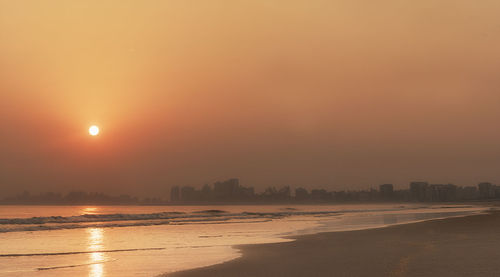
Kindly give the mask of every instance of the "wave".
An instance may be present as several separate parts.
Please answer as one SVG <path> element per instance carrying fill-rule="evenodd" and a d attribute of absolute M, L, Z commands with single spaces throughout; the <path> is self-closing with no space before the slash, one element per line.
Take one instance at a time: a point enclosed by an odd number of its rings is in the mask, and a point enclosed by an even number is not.
<path fill-rule="evenodd" d="M 227 213 L 227 211 L 214 209 L 209 209 L 211 210 L 207 210 L 197 211 L 193 213 Z"/>
<path fill-rule="evenodd" d="M 171 220 L 180 219 L 205 218 L 247 217 L 255 216 L 266 217 L 280 217 L 294 215 L 309 215 L 329 213 L 338 213 L 338 211 L 306 212 L 254 212 L 228 213 L 224 211 L 214 210 L 209 210 L 205 211 L 200 211 L 187 214 L 186 213 L 168 212 L 144 214 L 88 214 L 76 216 L 70 216 L 66 217 L 62 216 L 38 217 L 26 218 L 6 218 L 0 219 L 0 225 L 16 225 L 37 224 L 39 225 L 55 223 L 82 223 L 103 222 L 126 221 L 157 220 L 167 219 Z"/>
<path fill-rule="evenodd" d="M 162 213 L 138 214 L 123 214 L 119 213 L 115 214 L 87 214 L 76 216 L 70 216 L 66 217 L 60 216 L 40 217 L 24 218 L 14 218 L 0 219 L 0 225 L 9 224 L 9 225 L 20 224 L 18 225 L 27 224 L 36 224 L 59 223 L 78 223 L 93 222 L 116 221 L 143 220 L 166 219 L 178 217 L 182 217 L 185 213 L 177 212 L 160 212 Z"/>
<path fill-rule="evenodd" d="M 74 216 L 56 216 L 24 218 L 0 218 L 0 233 L 5 232 L 37 231 L 67 229 L 86 228 L 130 227 L 135 226 L 172 225 L 195 224 L 215 224 L 263 222 L 276 219 L 292 216 L 312 216 L 317 217 L 332 216 L 336 216 L 348 213 L 373 212 L 396 211 L 414 209 L 409 207 L 400 206 L 388 209 L 370 209 L 326 211 L 300 211 L 289 209 L 276 212 L 251 212 L 231 213 L 221 210 L 210 210 L 196 211 L 191 213 L 175 212 L 165 212 L 142 214 L 125 214 L 121 213 L 109 214 L 89 214 Z M 419 207 L 415 209 L 429 208 L 427 207 Z"/>

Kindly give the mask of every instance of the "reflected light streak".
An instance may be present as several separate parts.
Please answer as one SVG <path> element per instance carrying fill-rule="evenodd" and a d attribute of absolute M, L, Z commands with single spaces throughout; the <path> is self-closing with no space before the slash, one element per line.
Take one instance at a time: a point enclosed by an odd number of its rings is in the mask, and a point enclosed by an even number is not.
<path fill-rule="evenodd" d="M 103 253 L 89 253 L 89 262 L 90 266 L 89 277 L 101 277 L 105 276 L 104 271 L 104 265 L 103 263 L 106 259 L 106 255 Z M 87 246 L 88 250 L 93 251 L 98 251 L 103 249 L 104 234 L 104 230 L 101 228 L 87 228 L 88 237 Z"/>

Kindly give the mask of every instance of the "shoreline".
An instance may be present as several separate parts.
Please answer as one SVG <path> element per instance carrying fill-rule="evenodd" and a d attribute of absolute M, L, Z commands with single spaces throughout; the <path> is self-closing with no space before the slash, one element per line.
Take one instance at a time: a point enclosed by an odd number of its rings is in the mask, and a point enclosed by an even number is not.
<path fill-rule="evenodd" d="M 330 232 L 287 237 L 295 240 L 288 242 L 234 246 L 241 252 L 241 256 L 228 262 L 188 270 L 162 274 L 159 276 L 185 277 L 208 276 L 378 276 L 495 276 L 500 274 L 500 265 L 495 265 L 494 261 L 500 257 L 496 250 L 500 248 L 500 211 L 486 211 L 481 213 L 398 224 L 368 229 Z M 465 251 L 447 251 L 452 249 Z"/>
<path fill-rule="evenodd" d="M 362 204 L 366 205 L 391 204 L 399 204 L 404 205 L 411 204 L 434 205 L 474 205 L 495 204 L 500 201 L 497 199 L 484 199 L 480 200 L 469 200 L 459 201 L 437 202 L 400 201 L 346 201 L 342 202 L 302 201 L 286 201 L 280 202 L 272 201 L 268 202 L 264 201 L 255 202 L 257 201 L 244 202 L 240 201 L 236 202 L 179 202 L 157 203 L 152 204 L 144 203 L 94 203 L 90 202 L 86 203 L 74 203 L 70 202 L 66 203 L 34 203 L 30 202 L 24 203 L 4 202 L 0 202 L 0 207 L 5 206 L 68 206 L 72 207 L 87 206 L 150 206 L 155 206 L 159 207 L 164 206 L 240 206 L 284 206 L 288 205 L 309 206 L 324 206 L 351 205 L 357 205 Z"/>

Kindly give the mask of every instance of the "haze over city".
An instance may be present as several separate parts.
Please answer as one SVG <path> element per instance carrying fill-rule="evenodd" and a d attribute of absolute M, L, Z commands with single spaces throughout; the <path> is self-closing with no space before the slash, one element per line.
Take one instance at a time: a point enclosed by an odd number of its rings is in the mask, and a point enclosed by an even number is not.
<path fill-rule="evenodd" d="M 391 1 L 367 3 L 348 1 L 218 1 L 22 1 L 0 1 L 0 152 L 0 191 L 6 195 L 28 190 L 32 192 L 82 190 L 110 193 L 116 190 L 141 196 L 167 193 L 173 185 L 200 185 L 238 176 L 242 183 L 261 190 L 270 185 L 329 189 L 365 189 L 387 183 L 406 186 L 413 180 L 471 185 L 484 181 L 499 182 L 500 151 L 498 69 L 500 59 L 498 1 Z M 87 130 L 92 125 L 100 126 L 99 136 L 89 136 Z"/>

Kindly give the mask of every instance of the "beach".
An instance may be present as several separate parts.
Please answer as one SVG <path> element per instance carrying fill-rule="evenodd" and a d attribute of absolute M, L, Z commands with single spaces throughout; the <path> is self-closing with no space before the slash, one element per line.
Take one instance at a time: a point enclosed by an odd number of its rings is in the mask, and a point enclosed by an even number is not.
<path fill-rule="evenodd" d="M 384 250 L 387 262 L 376 261 L 375 265 L 395 268 L 391 263 L 404 253 L 393 250 L 420 251 L 418 247 L 412 250 L 399 230 L 385 238 L 385 233 L 373 233 L 379 230 L 396 230 L 387 226 L 420 226 L 411 223 L 440 219 L 461 217 L 474 214 L 482 214 L 491 208 L 484 206 L 457 204 L 453 205 L 401 203 L 376 204 L 328 205 L 269 205 L 247 206 L 242 205 L 206 206 L 1 206 L 0 212 L 0 276 L 73 276 L 122 276 L 147 277 L 174 273 L 183 274 L 199 274 L 203 276 L 234 276 L 246 273 L 250 276 L 290 276 L 289 268 L 299 276 L 304 276 L 305 272 L 293 268 L 294 266 L 305 267 L 307 271 L 318 276 L 332 274 L 331 264 L 337 272 L 352 272 L 351 267 L 368 263 L 355 251 L 362 251 L 366 260 L 371 261 L 370 255 L 376 256 Z M 202 270 L 217 270 L 216 274 Z M 203 269 L 198 273 L 188 270 Z M 403 241 L 406 248 L 399 247 Z M 261 273 L 258 267 L 265 267 Z"/>
<path fill-rule="evenodd" d="M 428 221 L 367 230 L 323 233 L 298 237 L 293 241 L 280 243 L 237 246 L 243 254 L 240 258 L 222 264 L 164 275 L 170 277 L 225 276 L 500 276 L 500 212 L 490 212 L 485 214 Z"/>

